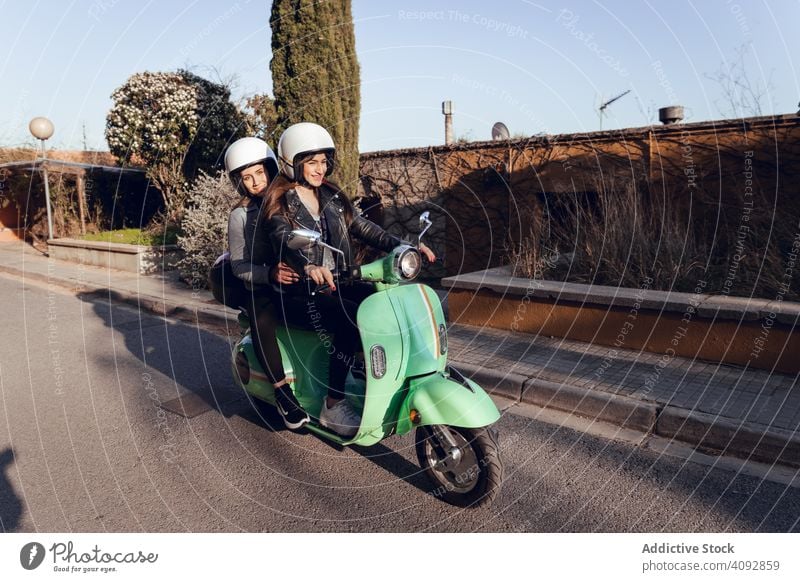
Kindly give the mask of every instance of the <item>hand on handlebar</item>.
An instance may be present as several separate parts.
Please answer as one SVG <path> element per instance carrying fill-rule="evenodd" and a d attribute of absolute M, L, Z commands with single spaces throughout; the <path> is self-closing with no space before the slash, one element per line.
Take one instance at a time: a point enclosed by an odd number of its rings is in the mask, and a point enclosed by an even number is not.
<path fill-rule="evenodd" d="M 419 243 L 419 250 L 426 258 L 429 263 L 435 262 L 436 256 L 431 249 L 423 243 Z"/>
<path fill-rule="evenodd" d="M 326 285 L 334 292 L 336 289 L 333 274 L 328 268 L 316 265 L 307 265 L 305 268 L 306 275 L 319 286 Z"/>

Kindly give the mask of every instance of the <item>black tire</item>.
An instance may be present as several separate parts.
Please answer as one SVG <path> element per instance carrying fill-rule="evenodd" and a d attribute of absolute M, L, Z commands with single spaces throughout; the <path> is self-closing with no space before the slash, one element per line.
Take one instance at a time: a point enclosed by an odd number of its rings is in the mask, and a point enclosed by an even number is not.
<path fill-rule="evenodd" d="M 489 428 L 471 429 L 439 425 L 435 427 L 417 427 L 415 435 L 417 456 L 420 464 L 435 486 L 429 494 L 455 506 L 476 508 L 490 505 L 499 493 L 503 478 L 503 466 L 495 433 Z M 459 463 L 447 468 L 435 468 L 436 463 L 446 455 L 447 445 L 443 445 L 436 432 L 447 430 L 457 444 L 462 456 Z"/>

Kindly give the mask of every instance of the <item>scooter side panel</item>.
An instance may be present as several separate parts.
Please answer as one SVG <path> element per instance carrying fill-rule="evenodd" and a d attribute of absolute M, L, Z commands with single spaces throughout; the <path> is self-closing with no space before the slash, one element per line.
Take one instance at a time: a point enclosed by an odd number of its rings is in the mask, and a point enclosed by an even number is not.
<path fill-rule="evenodd" d="M 355 440 L 360 444 L 371 444 L 395 431 L 399 415 L 407 394 L 407 378 L 443 371 L 446 365 L 446 346 L 440 342 L 445 341 L 443 326 L 441 334 L 438 328 L 444 321 L 440 302 L 434 291 L 425 285 L 411 284 L 386 289 L 367 298 L 359 308 L 358 323 L 365 354 L 368 378 L 368 395 L 366 399 L 359 436 Z M 381 378 L 376 377 L 372 350 L 377 346 L 382 347 L 386 358 L 385 373 Z"/>
<path fill-rule="evenodd" d="M 311 414 L 317 417 L 328 382 L 328 357 L 325 341 L 321 343 L 316 333 L 303 330 L 278 328 L 277 335 L 285 374 L 301 404 Z M 247 334 L 234 347 L 233 375 L 243 389 L 252 396 L 274 405 L 274 388 L 261 367 L 256 355 L 251 335 Z M 240 352 L 246 357 L 250 372 L 249 382 L 245 384 L 240 381 L 235 364 L 235 358 Z"/>
<path fill-rule="evenodd" d="M 456 382 L 439 373 L 420 378 L 411 379 L 409 394 L 402 406 L 397 426 L 397 434 L 404 434 L 414 428 L 409 416 L 411 410 L 417 410 L 420 420 L 417 424 L 426 425 L 440 424 L 468 428 L 477 428 L 487 426 L 497 421 L 500 417 L 499 411 L 487 393 L 474 382 L 470 382 L 470 388 Z"/>
<path fill-rule="evenodd" d="M 408 363 L 404 376 L 413 377 L 443 371 L 446 366 L 446 327 L 440 301 L 437 295 L 430 287 L 420 284 L 411 284 L 392 288 L 386 292 L 395 310 L 401 328 L 408 336 L 407 343 L 409 351 Z"/>
<path fill-rule="evenodd" d="M 251 336 L 247 334 L 234 346 L 232 367 L 233 377 L 242 388 L 249 394 L 267 403 L 274 404 L 274 389 L 272 385 L 268 380 L 257 359 Z M 240 379 L 235 362 L 238 354 L 242 353 L 247 361 L 249 369 L 249 381 L 245 384 Z"/>
<path fill-rule="evenodd" d="M 301 329 L 278 327 L 277 336 L 286 375 L 301 406 L 312 416 L 318 417 L 321 409 L 322 400 L 327 392 L 329 368 L 329 356 L 328 352 L 333 344 L 333 336 Z"/>
<path fill-rule="evenodd" d="M 400 329 L 397 315 L 390 294 L 393 290 L 373 294 L 365 299 L 360 306 L 357 318 L 364 351 L 368 386 L 361 426 L 357 440 L 361 444 L 375 442 L 393 430 L 398 406 L 396 395 L 404 380 L 409 357 L 408 336 L 397 331 Z M 372 360 L 381 357 L 375 352 L 381 347 L 385 358 L 385 372 L 377 378 L 376 373 L 381 366 Z"/>

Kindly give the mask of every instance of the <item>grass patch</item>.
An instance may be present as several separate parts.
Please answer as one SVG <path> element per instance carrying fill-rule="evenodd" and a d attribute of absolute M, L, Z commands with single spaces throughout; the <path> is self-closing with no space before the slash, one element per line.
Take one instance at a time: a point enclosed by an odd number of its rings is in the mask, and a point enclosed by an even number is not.
<path fill-rule="evenodd" d="M 156 246 L 176 244 L 178 231 L 174 228 L 161 229 L 157 232 L 135 228 L 127 228 L 84 235 L 80 238 L 87 241 L 106 242 L 137 245 Z"/>

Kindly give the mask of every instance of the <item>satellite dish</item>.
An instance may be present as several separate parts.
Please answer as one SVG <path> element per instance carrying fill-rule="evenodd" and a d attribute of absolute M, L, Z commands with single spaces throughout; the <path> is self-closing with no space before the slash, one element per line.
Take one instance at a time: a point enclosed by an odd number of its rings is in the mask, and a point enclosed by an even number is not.
<path fill-rule="evenodd" d="M 501 122 L 496 122 L 492 128 L 492 140 L 507 140 L 510 138 L 510 134 L 509 130 L 505 124 Z"/>

